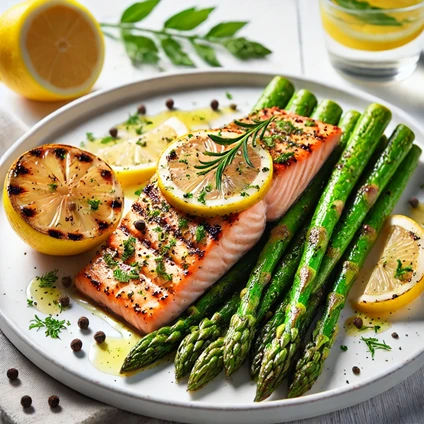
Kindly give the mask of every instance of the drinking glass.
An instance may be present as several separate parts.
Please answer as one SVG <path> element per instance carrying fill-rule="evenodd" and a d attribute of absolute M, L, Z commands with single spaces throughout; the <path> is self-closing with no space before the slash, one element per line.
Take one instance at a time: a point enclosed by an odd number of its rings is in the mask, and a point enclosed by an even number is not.
<path fill-rule="evenodd" d="M 320 10 L 330 59 L 335 68 L 351 76 L 367 79 L 382 80 L 402 79 L 410 75 L 416 68 L 420 55 L 422 46 L 424 22 L 424 0 L 320 0 Z"/>

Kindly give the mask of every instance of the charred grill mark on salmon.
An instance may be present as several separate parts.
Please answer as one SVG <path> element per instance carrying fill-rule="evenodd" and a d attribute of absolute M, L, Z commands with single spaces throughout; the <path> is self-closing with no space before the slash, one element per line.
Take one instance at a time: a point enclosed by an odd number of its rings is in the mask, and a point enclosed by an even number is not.
<path fill-rule="evenodd" d="M 136 202 L 94 260 L 77 275 L 76 284 L 79 290 L 123 319 L 141 332 L 150 332 L 176 318 L 258 241 L 264 230 L 266 221 L 277 219 L 284 214 L 306 187 L 339 141 L 341 129 L 313 120 L 313 126 L 305 125 L 308 119 L 272 107 L 248 116 L 245 121 L 275 117 L 261 142 L 274 159 L 274 174 L 273 185 L 263 200 L 249 209 L 238 214 L 207 219 L 190 216 L 170 206 L 162 195 L 154 178 L 149 182 Z M 232 122 L 224 130 L 240 132 L 240 128 Z"/>

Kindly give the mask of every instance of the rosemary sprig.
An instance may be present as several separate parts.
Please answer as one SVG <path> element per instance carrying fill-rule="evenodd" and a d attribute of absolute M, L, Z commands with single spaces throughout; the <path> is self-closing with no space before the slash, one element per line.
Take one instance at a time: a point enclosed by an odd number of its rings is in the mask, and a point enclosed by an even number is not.
<path fill-rule="evenodd" d="M 253 124 L 242 122 L 237 120 L 233 121 L 239 126 L 246 129 L 246 132 L 235 138 L 227 138 L 212 134 L 208 134 L 209 138 L 216 143 L 220 145 L 227 146 L 235 144 L 231 149 L 220 152 L 205 151 L 205 155 L 218 158 L 210 161 L 200 161 L 201 165 L 196 165 L 195 168 L 201 170 L 196 174 L 201 175 L 205 175 L 216 169 L 216 187 L 219 191 L 221 188 L 223 174 L 227 166 L 229 166 L 233 161 L 239 149 L 241 149 L 245 160 L 248 166 L 254 167 L 249 157 L 247 148 L 249 140 L 251 140 L 252 146 L 256 147 L 258 135 L 260 139 L 262 139 L 268 126 L 276 117 L 272 117 L 263 121 L 257 120 L 253 120 Z"/>
<path fill-rule="evenodd" d="M 374 358 L 375 350 L 378 349 L 390 351 L 391 350 L 391 346 L 387 345 L 383 340 L 383 343 L 379 342 L 380 341 L 376 338 L 371 338 L 373 337 L 367 338 L 361 337 L 361 340 L 365 342 L 372 357 L 373 358 Z"/>

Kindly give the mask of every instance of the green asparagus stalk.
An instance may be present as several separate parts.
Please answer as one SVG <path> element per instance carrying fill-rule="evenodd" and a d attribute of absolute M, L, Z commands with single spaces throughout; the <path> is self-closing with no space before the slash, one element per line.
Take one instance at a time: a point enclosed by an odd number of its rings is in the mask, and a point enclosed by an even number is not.
<path fill-rule="evenodd" d="M 346 201 L 370 158 L 391 118 L 391 114 L 388 109 L 380 105 L 372 104 L 366 110 L 356 126 L 350 142 L 345 150 L 339 163 L 335 168 L 320 200 L 311 222 L 301 261 L 297 270 L 291 292 L 290 304 L 285 319 L 285 328 L 266 349 L 258 380 L 257 394 L 255 400 L 260 401 L 266 398 L 278 387 L 288 370 L 294 353 L 300 342 L 299 329 L 307 308 L 306 306 L 311 295 L 317 287 L 316 278 L 334 228 L 339 220 Z"/>
<path fill-rule="evenodd" d="M 248 354 L 254 336 L 256 324 L 256 313 L 264 287 L 269 283 L 272 273 L 295 234 L 301 227 L 316 205 L 321 191 L 330 172 L 340 153 L 338 148 L 323 167 L 314 180 L 298 200 L 278 222 L 271 232 L 271 236 L 262 251 L 255 267 L 250 276 L 246 286 L 246 290 L 236 314 L 231 318 L 230 326 L 225 339 L 224 358 L 225 370 L 228 376 L 241 366 Z M 317 119 L 321 118 L 320 113 L 324 111 L 326 118 L 330 120 L 329 124 L 337 124 L 341 114 L 341 109 L 337 104 L 329 100 L 324 100 L 317 109 L 317 113 L 314 115 Z M 292 112 L 296 113 L 305 109 L 302 102 L 296 100 L 297 97 L 302 98 L 309 102 L 312 94 L 305 90 L 301 90 L 288 105 L 292 104 Z M 293 110 L 296 105 L 297 109 Z"/>
<path fill-rule="evenodd" d="M 253 108 L 253 111 L 275 106 L 280 108 L 284 108 L 292 97 L 294 93 L 294 87 L 292 83 L 288 80 L 280 76 L 275 76 L 267 86 Z"/>
<path fill-rule="evenodd" d="M 286 107 L 286 110 L 297 114 L 303 116 L 310 116 L 317 104 L 317 100 L 314 94 L 307 90 L 303 89 L 297 92 L 291 99 Z"/>
<path fill-rule="evenodd" d="M 356 280 L 365 260 L 373 245 L 385 221 L 398 201 L 418 163 L 421 152 L 420 148 L 414 145 L 386 187 L 383 194 L 366 217 L 354 240 L 346 252 L 342 268 L 336 279 L 332 292 L 328 295 L 326 307 L 322 319 L 318 322 L 314 331 L 312 340 L 307 346 L 301 358 L 296 364 L 294 377 L 290 385 L 288 397 L 300 396 L 311 388 L 321 373 L 326 359 L 337 335 L 339 316 L 344 306 L 351 287 Z"/>
<path fill-rule="evenodd" d="M 214 312 L 221 302 L 235 292 L 238 285 L 249 273 L 260 249 L 257 245 L 209 290 L 196 304 L 189 308 L 189 315 L 179 320 L 172 326 L 166 326 L 145 336 L 135 345 L 126 358 L 121 369 L 122 373 L 141 368 L 154 362 L 176 349 L 179 343 L 187 334 L 192 326 L 196 325 L 206 316 Z M 275 105 L 284 107 L 294 92 L 293 85 L 287 80 L 281 77 L 275 77 L 267 87 L 255 106 L 255 108 L 271 107 Z"/>
<path fill-rule="evenodd" d="M 235 313 L 240 302 L 240 293 L 235 293 L 224 305 L 221 309 L 214 314 L 211 318 L 204 318 L 197 327 L 193 327 L 191 331 L 182 341 L 178 347 L 174 361 L 176 379 L 178 380 L 189 374 L 194 364 L 203 351 L 222 334 L 222 329 L 227 326 L 230 320 L 231 316 Z"/>

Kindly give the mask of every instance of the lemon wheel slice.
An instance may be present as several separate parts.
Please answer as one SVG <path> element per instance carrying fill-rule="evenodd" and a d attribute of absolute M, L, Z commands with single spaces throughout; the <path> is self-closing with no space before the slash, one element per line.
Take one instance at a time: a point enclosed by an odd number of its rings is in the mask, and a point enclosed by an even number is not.
<path fill-rule="evenodd" d="M 390 217 L 383 230 L 382 234 L 385 238 L 385 243 L 383 251 L 368 280 L 364 290 L 355 303 L 357 308 L 365 312 L 388 312 L 399 309 L 414 300 L 424 289 L 424 247 L 422 246 L 424 234 L 422 227 L 410 218 L 400 215 Z"/>
<path fill-rule="evenodd" d="M 188 129 L 183 122 L 176 118 L 172 117 L 157 127 L 143 134 L 137 135 L 135 126 L 124 124 L 117 126 L 118 138 L 114 141 L 110 142 L 106 145 L 102 143 L 101 139 L 94 142 L 88 142 L 85 148 L 94 153 L 107 162 L 114 170 L 117 174 L 119 180 L 124 187 L 139 185 L 144 183 L 155 174 L 158 159 L 161 153 L 168 144 L 176 139 L 177 137 L 187 133 Z"/>
<path fill-rule="evenodd" d="M 27 0 L 7 10 L 0 18 L 0 79 L 13 90 L 30 99 L 49 101 L 75 98 L 88 92 L 96 81 L 102 69 L 104 57 L 104 42 L 101 30 L 96 20 L 86 8 L 75 0 Z"/>
<path fill-rule="evenodd" d="M 114 231 L 120 220 L 123 209 L 123 192 L 111 168 L 102 160 L 92 154 L 75 147 L 63 145 L 45 145 L 26 152 L 11 167 L 5 181 L 3 199 L 6 214 L 13 229 L 30 246 L 43 253 L 62 256 L 82 253 L 100 244 Z"/>
<path fill-rule="evenodd" d="M 197 131 L 182 137 L 167 147 L 163 152 L 159 160 L 157 170 L 159 187 L 170 204 L 190 214 L 202 216 L 209 216 L 224 215 L 239 212 L 248 208 L 263 198 L 270 187 L 272 182 L 273 168 L 272 158 L 266 150 L 261 147 L 259 143 L 254 147 L 250 142 L 247 148 L 249 158 L 253 167 L 247 164 L 240 149 L 224 171 L 220 191 L 216 187 L 216 174 L 214 170 L 205 175 L 201 175 L 195 167 L 211 160 L 211 156 L 205 154 L 205 152 L 219 153 L 230 148 L 234 145 L 222 146 L 212 141 L 208 134 L 214 133 L 226 138 L 235 138 L 241 134 L 231 132 L 214 130 L 212 131 Z"/>

